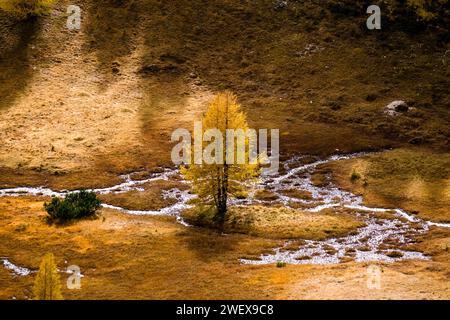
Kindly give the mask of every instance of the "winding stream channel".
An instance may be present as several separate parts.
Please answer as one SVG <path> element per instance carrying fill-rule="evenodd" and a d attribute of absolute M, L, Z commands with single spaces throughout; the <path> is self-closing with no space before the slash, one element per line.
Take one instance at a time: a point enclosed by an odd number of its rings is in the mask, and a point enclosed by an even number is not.
<path fill-rule="evenodd" d="M 292 249 L 292 244 L 289 240 L 283 247 L 274 249 L 272 254 L 261 255 L 257 260 L 241 259 L 242 264 L 272 264 L 280 261 L 292 264 L 335 264 L 349 259 L 357 261 L 379 261 L 390 262 L 409 259 L 430 259 L 420 252 L 401 249 L 406 245 L 413 242 L 414 237 L 428 231 L 430 226 L 450 227 L 450 223 L 438 223 L 422 220 L 400 209 L 373 208 L 365 206 L 361 197 L 340 189 L 330 183 L 323 186 L 317 186 L 312 183 L 311 177 L 318 166 L 334 161 L 344 160 L 363 156 L 368 153 L 357 153 L 348 155 L 335 155 L 325 159 L 319 159 L 308 156 L 295 156 L 284 163 L 283 173 L 274 177 L 262 177 L 258 183 L 252 187 L 252 191 L 246 199 L 231 200 L 230 205 L 241 206 L 276 203 L 289 207 L 295 204 L 306 207 L 300 210 L 314 214 L 324 209 L 337 207 L 352 209 L 359 218 L 364 221 L 366 225 L 358 229 L 357 233 L 343 237 L 327 239 L 322 241 L 303 240 L 297 249 Z M 102 207 L 118 210 L 127 214 L 142 215 L 168 215 L 175 216 L 178 222 L 186 226 L 189 226 L 180 216 L 181 212 L 190 207 L 189 202 L 194 196 L 187 190 L 183 191 L 177 188 L 162 191 L 163 198 L 177 200 L 173 205 L 157 210 L 146 210 L 142 211 L 132 210 L 103 203 Z M 122 193 L 134 190 L 144 192 L 143 185 L 156 180 L 179 180 L 179 170 L 166 168 L 159 173 L 154 173 L 148 179 L 137 180 L 133 179 L 133 174 L 122 175 L 123 182 L 112 187 L 88 190 L 100 194 L 113 194 Z M 51 196 L 64 197 L 68 192 L 67 190 L 57 191 L 42 187 L 17 187 L 19 188 L 0 189 L 0 197 L 37 196 Z M 0 259 L 4 266 L 19 275 L 28 275 L 30 270 L 13 265 L 6 257 Z M 255 198 L 256 190 L 269 190 L 278 196 L 278 200 L 270 201 L 259 200 Z M 308 192 L 311 196 L 307 199 L 301 199 L 286 195 L 285 190 L 296 190 Z M 387 219 L 376 215 L 382 213 L 392 213 L 393 219 Z"/>

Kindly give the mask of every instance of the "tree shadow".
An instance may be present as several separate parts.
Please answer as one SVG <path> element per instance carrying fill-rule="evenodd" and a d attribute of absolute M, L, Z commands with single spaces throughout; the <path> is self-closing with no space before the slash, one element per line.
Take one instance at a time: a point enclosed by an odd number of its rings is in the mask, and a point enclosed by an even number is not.
<path fill-rule="evenodd" d="M 86 12 L 88 24 L 86 31 L 88 41 L 86 44 L 88 51 L 93 51 L 98 59 L 97 72 L 102 76 L 102 80 L 101 86 L 106 87 L 108 83 L 113 82 L 116 74 L 119 72 L 120 64 L 118 60 L 131 54 L 137 48 L 137 37 L 139 33 L 138 27 L 141 19 L 141 15 L 137 1 L 127 0 L 100 0 L 90 3 L 86 8 Z"/>
<path fill-rule="evenodd" d="M 203 262 L 216 261 L 227 258 L 236 248 L 239 242 L 239 237 L 234 235 L 225 235 L 218 231 L 210 229 L 194 227 L 180 232 L 177 235 L 187 247 L 191 251 Z"/>
<path fill-rule="evenodd" d="M 31 53 L 29 46 L 32 41 L 39 33 L 42 26 L 39 19 L 33 18 L 22 21 L 18 21 L 0 13 L 0 110 L 7 108 L 11 105 L 26 88 L 33 77 L 34 71 L 30 62 Z"/>

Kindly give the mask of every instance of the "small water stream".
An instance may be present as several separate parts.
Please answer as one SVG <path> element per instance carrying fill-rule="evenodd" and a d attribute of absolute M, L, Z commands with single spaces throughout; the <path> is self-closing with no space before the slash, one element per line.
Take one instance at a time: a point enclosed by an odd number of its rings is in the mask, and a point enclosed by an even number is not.
<path fill-rule="evenodd" d="M 365 152 L 348 155 L 336 155 L 324 160 L 312 160 L 307 156 L 295 156 L 284 164 L 285 173 L 275 178 L 264 178 L 256 188 L 269 190 L 278 196 L 280 203 L 287 207 L 297 203 L 306 206 L 302 210 L 313 214 L 328 208 L 335 208 L 339 207 L 355 210 L 355 215 L 364 221 L 366 226 L 359 228 L 357 234 L 320 241 L 307 240 L 296 249 L 291 249 L 292 244 L 289 242 L 283 247 L 275 249 L 272 254 L 261 255 L 259 259 L 255 260 L 242 259 L 241 262 L 245 264 L 269 264 L 277 262 L 284 262 L 292 264 L 332 264 L 351 259 L 357 261 L 379 261 L 390 262 L 409 259 L 429 259 L 421 253 L 402 249 L 405 245 L 412 243 L 415 237 L 429 230 L 430 226 L 450 227 L 450 224 L 429 222 L 417 218 L 400 209 L 373 208 L 364 205 L 362 197 L 353 194 L 339 189 L 330 183 L 324 186 L 317 186 L 312 183 L 311 177 L 318 166 L 330 162 L 364 156 Z M 307 191 L 310 195 L 310 199 L 300 199 L 286 195 L 286 190 L 300 190 Z M 269 201 L 250 199 L 239 200 L 234 202 L 242 205 L 254 203 L 265 204 Z M 393 219 L 377 217 L 378 213 L 392 213 Z"/>
<path fill-rule="evenodd" d="M 27 268 L 18 266 L 14 264 L 6 258 L 2 257 L 1 259 L 0 257 L 0 262 L 2 263 L 5 268 L 9 270 L 16 275 L 21 276 L 26 276 L 33 272 L 31 270 Z"/>
<path fill-rule="evenodd" d="M 117 210 L 128 214 L 139 215 L 173 215 L 178 217 L 180 212 L 190 207 L 187 202 L 195 196 L 191 194 L 186 190 L 181 190 L 177 188 L 171 188 L 173 189 L 161 191 L 164 199 L 173 199 L 177 202 L 170 206 L 156 210 L 131 210 L 110 204 L 102 203 L 102 207 Z M 150 178 L 138 180 L 131 178 L 136 173 L 133 173 L 119 176 L 124 182 L 107 188 L 87 189 L 85 190 L 99 194 L 118 194 L 133 191 L 144 191 L 143 185 L 154 181 L 163 180 L 167 181 L 179 175 L 179 170 L 165 168 L 160 172 L 151 174 Z M 17 188 L 0 189 L 0 197 L 11 196 L 11 197 L 28 196 L 63 197 L 64 197 L 70 192 L 75 192 L 66 190 L 56 191 L 43 187 L 19 187 Z M 188 183 L 184 181 L 179 181 L 182 183 Z M 177 220 L 183 223 L 181 219 Z"/>
<path fill-rule="evenodd" d="M 316 159 L 309 156 L 296 156 L 285 162 L 283 173 L 275 177 L 264 177 L 254 186 L 247 199 L 235 199 L 230 201 L 230 205 L 243 206 L 258 204 L 268 204 L 279 203 L 287 207 L 298 204 L 303 212 L 317 213 L 327 208 L 346 208 L 354 210 L 354 214 L 364 221 L 366 225 L 358 230 L 356 234 L 320 241 L 306 240 L 296 249 L 292 249 L 292 242 L 287 242 L 284 247 L 274 249 L 273 253 L 261 256 L 256 260 L 241 259 L 242 264 L 270 264 L 281 261 L 293 264 L 332 264 L 351 259 L 357 261 L 382 261 L 389 262 L 408 259 L 429 259 L 421 253 L 402 249 L 405 245 L 413 242 L 416 236 L 428 231 L 430 226 L 450 227 L 449 223 L 436 223 L 422 220 L 400 209 L 373 208 L 365 206 L 361 197 L 339 189 L 330 183 L 323 186 L 318 186 L 313 184 L 311 177 L 318 166 L 331 162 L 364 156 L 365 152 L 346 155 L 335 155 L 325 159 Z M 132 210 L 108 204 L 102 204 L 103 207 L 118 210 L 127 214 L 144 215 L 171 215 L 176 217 L 178 222 L 187 226 L 180 216 L 181 212 L 190 207 L 189 200 L 195 197 L 189 191 L 175 188 L 162 192 L 163 198 L 176 200 L 175 204 L 158 210 Z M 139 191 L 144 191 L 142 186 L 147 183 L 158 180 L 175 180 L 179 175 L 179 170 L 165 168 L 159 173 L 152 174 L 149 178 L 140 180 L 133 179 L 133 174 L 122 175 L 123 183 L 107 188 L 88 190 L 100 194 L 113 194 L 122 193 L 134 190 Z M 64 197 L 68 192 L 67 190 L 57 191 L 42 187 L 18 187 L 20 188 L 0 189 L 0 197 L 11 196 L 51 196 Z M 255 199 L 256 190 L 269 190 L 279 198 L 277 200 L 269 201 Z M 300 190 L 310 193 L 308 199 L 297 198 L 286 194 L 286 190 Z M 391 213 L 395 217 L 391 219 L 377 217 L 377 213 Z M 3 258 L 3 265 L 14 269 L 12 264 Z M 177 179 L 182 183 L 188 182 Z"/>

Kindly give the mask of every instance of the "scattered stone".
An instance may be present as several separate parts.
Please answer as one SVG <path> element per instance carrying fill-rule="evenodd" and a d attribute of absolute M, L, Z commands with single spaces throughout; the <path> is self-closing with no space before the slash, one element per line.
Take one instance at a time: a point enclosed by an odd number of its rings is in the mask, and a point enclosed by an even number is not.
<path fill-rule="evenodd" d="M 366 101 L 371 102 L 375 101 L 378 97 L 376 94 L 370 94 L 366 96 Z"/>
<path fill-rule="evenodd" d="M 274 10 L 279 11 L 280 11 L 287 8 L 288 6 L 288 1 L 278 0 L 276 2 L 275 0 L 274 6 Z"/>
<path fill-rule="evenodd" d="M 394 101 L 385 107 L 385 112 L 390 115 L 396 115 L 399 113 L 403 113 L 409 111 L 409 107 L 405 101 L 399 100 L 398 101 Z"/>
<path fill-rule="evenodd" d="M 313 44 L 307 44 L 304 49 L 296 52 L 295 51 L 294 56 L 299 57 L 303 57 L 319 52 L 323 50 L 323 48 L 317 45 Z"/>

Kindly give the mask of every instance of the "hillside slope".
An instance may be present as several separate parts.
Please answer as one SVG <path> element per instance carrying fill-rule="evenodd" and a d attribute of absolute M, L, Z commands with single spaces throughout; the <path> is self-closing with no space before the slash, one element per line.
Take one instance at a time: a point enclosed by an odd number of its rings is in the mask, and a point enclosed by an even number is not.
<path fill-rule="evenodd" d="M 447 150 L 450 130 L 448 48 L 436 32 L 423 30 L 414 34 L 403 32 L 402 26 L 388 25 L 382 31 L 368 31 L 365 27 L 366 11 L 357 4 L 346 16 L 336 11 L 332 1 L 289 1 L 287 6 L 277 6 L 275 1 L 221 1 L 182 0 L 171 2 L 151 0 L 120 1 L 114 0 L 78 1 L 82 9 L 82 30 L 68 31 L 65 25 L 65 10 L 70 1 L 60 1 L 50 16 L 27 22 L 16 22 L 2 13 L 0 17 L 1 39 L 0 55 L 0 127 L 4 135 L 0 145 L 1 184 L 42 183 L 76 187 L 82 179 L 84 185 L 109 184 L 117 172 L 170 164 L 170 133 L 177 127 L 191 128 L 193 119 L 198 118 L 213 93 L 228 88 L 238 95 L 253 127 L 282 129 L 282 153 L 301 152 L 323 155 L 339 150 L 345 152 L 418 142 L 435 148 Z M 398 117 L 390 117 L 383 112 L 385 105 L 399 99 L 407 101 L 415 109 Z M 28 176 L 22 180 L 17 180 L 17 173 Z M 96 179 L 91 181 L 93 171 Z"/>

